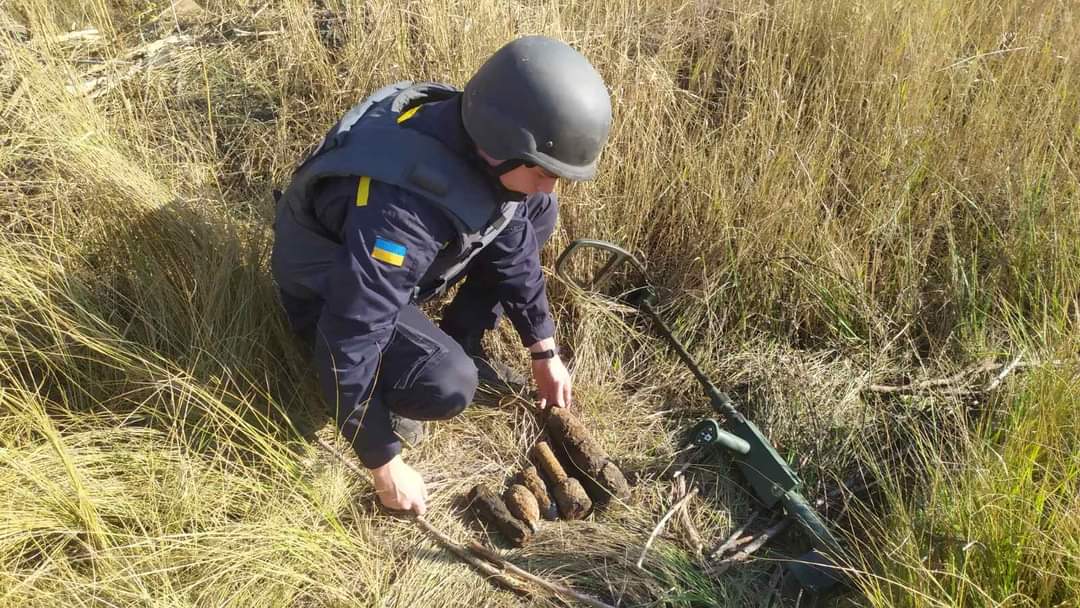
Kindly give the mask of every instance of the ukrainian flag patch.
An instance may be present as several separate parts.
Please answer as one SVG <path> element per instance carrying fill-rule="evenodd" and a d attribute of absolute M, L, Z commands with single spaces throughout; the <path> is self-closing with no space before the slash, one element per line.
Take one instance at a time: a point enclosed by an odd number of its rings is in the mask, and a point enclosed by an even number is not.
<path fill-rule="evenodd" d="M 376 238 L 371 257 L 395 266 L 402 266 L 407 250 L 405 246 L 380 237 Z"/>

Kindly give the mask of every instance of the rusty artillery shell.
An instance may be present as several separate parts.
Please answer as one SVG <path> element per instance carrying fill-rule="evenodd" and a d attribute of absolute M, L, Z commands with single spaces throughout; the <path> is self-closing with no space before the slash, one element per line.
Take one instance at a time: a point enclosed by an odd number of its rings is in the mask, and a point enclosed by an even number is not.
<path fill-rule="evenodd" d="M 630 487 L 626 478 L 614 462 L 608 461 L 602 468 L 599 473 L 595 478 L 601 487 L 608 492 L 619 499 L 626 502 L 630 497 Z"/>
<path fill-rule="evenodd" d="M 470 493 L 471 507 L 478 517 L 496 526 L 503 535 L 515 546 L 523 546 L 531 539 L 532 531 L 529 526 L 514 517 L 500 497 L 486 487 L 477 485 Z"/>
<path fill-rule="evenodd" d="M 525 485 L 513 484 L 504 492 L 504 500 L 510 512 L 518 519 L 526 523 L 534 533 L 539 529 L 540 510 L 535 497 Z"/>
<path fill-rule="evenodd" d="M 533 460 L 537 467 L 547 478 L 550 481 L 557 484 L 567 478 L 566 473 L 553 452 L 549 444 L 544 441 L 539 441 L 533 446 L 532 451 Z"/>
<path fill-rule="evenodd" d="M 565 518 L 574 520 L 583 518 L 589 511 L 593 505 L 591 500 L 579 481 L 574 478 L 568 477 L 555 486 L 555 499 L 560 511 Z"/>
<path fill-rule="evenodd" d="M 547 443 L 540 441 L 533 447 L 533 456 L 536 463 L 552 483 L 554 497 L 560 513 L 567 519 L 582 519 L 592 507 L 592 502 L 579 481 L 567 475 Z"/>
<path fill-rule="evenodd" d="M 592 437 L 577 417 L 564 408 L 551 408 L 547 421 L 547 430 L 565 453 L 573 468 L 577 469 L 586 481 L 585 486 L 598 502 L 605 502 L 612 496 L 624 501 L 630 498 L 629 484 L 619 468 L 612 462 L 606 453 Z"/>
<path fill-rule="evenodd" d="M 549 521 L 557 519 L 558 514 L 556 505 L 552 500 L 546 484 L 540 476 L 535 466 L 529 465 L 522 470 L 518 478 L 518 482 L 528 488 L 535 498 L 542 517 Z"/>

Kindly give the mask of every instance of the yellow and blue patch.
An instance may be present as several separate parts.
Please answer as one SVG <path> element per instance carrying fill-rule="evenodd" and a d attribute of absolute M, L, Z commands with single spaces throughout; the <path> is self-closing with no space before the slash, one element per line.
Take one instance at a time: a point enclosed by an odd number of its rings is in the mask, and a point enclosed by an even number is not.
<path fill-rule="evenodd" d="M 402 266 L 406 255 L 407 249 L 405 246 L 380 237 L 375 240 L 374 247 L 371 256 L 376 259 L 398 267 Z"/>

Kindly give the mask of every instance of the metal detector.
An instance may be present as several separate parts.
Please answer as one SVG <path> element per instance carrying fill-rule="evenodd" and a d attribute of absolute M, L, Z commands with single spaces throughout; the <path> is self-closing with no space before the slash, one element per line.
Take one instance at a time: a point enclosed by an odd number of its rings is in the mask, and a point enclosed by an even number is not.
<path fill-rule="evenodd" d="M 814 592 L 826 591 L 840 581 L 840 565 L 844 554 L 839 544 L 817 512 L 802 494 L 803 482 L 757 427 L 736 410 L 730 397 L 715 386 L 655 310 L 656 298 L 654 289 L 648 284 L 644 266 L 633 254 L 611 243 L 595 240 L 582 239 L 571 242 L 556 261 L 556 272 L 560 277 L 578 289 L 599 293 L 599 288 L 619 274 L 625 289 L 617 298 L 649 316 L 658 331 L 691 371 L 703 388 L 713 409 L 721 418 L 704 420 L 691 430 L 691 442 L 700 447 L 716 446 L 728 451 L 757 498 L 767 509 L 782 505 L 786 513 L 797 522 L 812 542 L 813 550 L 787 564 L 789 570 L 804 588 Z"/>

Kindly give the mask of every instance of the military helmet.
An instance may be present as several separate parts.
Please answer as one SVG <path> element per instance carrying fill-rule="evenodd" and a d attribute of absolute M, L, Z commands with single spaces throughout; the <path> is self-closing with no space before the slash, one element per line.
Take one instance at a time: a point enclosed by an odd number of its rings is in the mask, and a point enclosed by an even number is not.
<path fill-rule="evenodd" d="M 611 122 L 610 99 L 603 80 L 585 57 L 565 43 L 545 36 L 529 36 L 511 42 L 502 47 L 483 64 L 465 86 L 462 106 L 462 117 L 465 129 L 481 150 L 498 160 L 538 165 L 561 177 L 572 180 L 588 180 L 595 176 L 599 156 L 607 138 Z"/>

